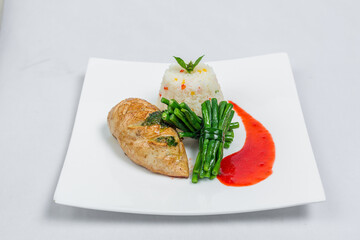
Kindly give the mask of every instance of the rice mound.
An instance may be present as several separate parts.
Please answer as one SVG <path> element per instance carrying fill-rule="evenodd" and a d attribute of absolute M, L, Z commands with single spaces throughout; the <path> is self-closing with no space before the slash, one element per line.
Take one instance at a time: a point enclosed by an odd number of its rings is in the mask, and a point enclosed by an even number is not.
<path fill-rule="evenodd" d="M 194 110 L 197 115 L 201 116 L 201 104 L 205 101 L 212 98 L 217 98 L 218 102 L 223 101 L 223 94 L 213 69 L 208 65 L 200 62 L 191 73 L 187 73 L 182 67 L 177 64 L 171 64 L 164 74 L 159 93 L 157 105 L 161 110 L 165 110 L 168 106 L 160 101 L 162 97 L 169 99 L 176 99 L 179 103 L 184 102 L 188 104 L 190 108 Z"/>

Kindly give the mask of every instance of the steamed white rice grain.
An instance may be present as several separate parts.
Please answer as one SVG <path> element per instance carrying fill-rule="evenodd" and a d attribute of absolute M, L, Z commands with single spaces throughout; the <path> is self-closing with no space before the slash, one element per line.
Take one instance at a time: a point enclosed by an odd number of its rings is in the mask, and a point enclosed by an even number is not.
<path fill-rule="evenodd" d="M 176 99 L 179 103 L 184 102 L 188 104 L 190 108 L 194 110 L 197 115 L 201 116 L 201 104 L 205 101 L 212 98 L 217 98 L 218 102 L 224 100 L 223 95 L 215 74 L 213 70 L 209 65 L 200 62 L 191 73 L 187 73 L 182 67 L 177 64 L 173 64 L 165 71 L 161 85 L 157 105 L 162 111 L 168 107 L 160 101 L 162 97 L 169 99 Z"/>

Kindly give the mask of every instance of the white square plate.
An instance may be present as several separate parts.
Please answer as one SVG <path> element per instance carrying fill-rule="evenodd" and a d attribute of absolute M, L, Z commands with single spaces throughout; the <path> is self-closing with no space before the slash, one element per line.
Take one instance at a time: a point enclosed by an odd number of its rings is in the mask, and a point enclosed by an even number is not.
<path fill-rule="evenodd" d="M 214 68 L 226 99 L 232 100 L 264 125 L 272 135 L 276 146 L 276 156 L 272 176 L 255 185 L 246 187 L 229 187 L 222 184 L 217 180 L 202 180 L 193 185 L 190 179 L 176 179 L 152 173 L 137 165 L 127 158 L 116 141 L 109 132 L 107 125 L 107 114 L 112 107 L 122 100 L 129 97 L 138 97 L 156 103 L 162 76 L 169 64 L 129 62 L 91 58 L 89 62 L 70 144 L 54 197 L 55 203 L 86 208 L 113 211 L 149 214 L 170 215 L 198 215 L 221 214 L 254 211 L 292 206 L 326 200 L 311 147 L 298 98 L 289 60 L 285 53 L 208 63 Z M 244 143 L 245 132 L 243 126 L 235 134 L 235 138 L 231 148 L 225 151 L 225 156 L 240 150 Z M 194 161 L 197 150 L 197 143 L 192 140 L 185 142 L 188 157 Z"/>

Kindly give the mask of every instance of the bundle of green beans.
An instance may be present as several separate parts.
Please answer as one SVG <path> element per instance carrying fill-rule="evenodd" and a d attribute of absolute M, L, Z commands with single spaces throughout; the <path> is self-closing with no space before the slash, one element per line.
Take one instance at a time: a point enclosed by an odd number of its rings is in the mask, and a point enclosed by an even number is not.
<path fill-rule="evenodd" d="M 231 122 L 235 112 L 232 110 L 233 106 L 232 104 L 225 101 L 218 103 L 216 98 L 205 101 L 201 106 L 204 126 L 201 131 L 199 142 L 199 152 L 194 166 L 192 180 L 193 183 L 197 183 L 199 178 L 207 178 L 214 179 L 219 174 L 220 164 L 223 158 L 223 148 L 228 147 L 233 140 L 234 136 L 234 132 L 233 129 L 239 127 L 238 123 L 231 124 Z"/>
<path fill-rule="evenodd" d="M 197 183 L 199 178 L 208 178 L 213 179 L 218 175 L 221 161 L 223 157 L 223 148 L 229 148 L 234 138 L 234 133 L 233 129 L 239 128 L 239 123 L 235 122 L 231 123 L 234 113 L 232 104 L 222 100 L 219 105 L 216 98 L 206 101 L 201 105 L 202 113 L 202 118 L 198 116 L 192 111 L 188 105 L 184 102 L 180 104 L 174 99 L 169 100 L 162 97 L 161 102 L 168 105 L 168 109 L 162 112 L 162 119 L 169 124 L 183 131 L 178 133 L 181 138 L 188 137 L 199 139 L 199 152 L 197 156 L 193 171 L 192 182 Z"/>
<path fill-rule="evenodd" d="M 163 121 L 181 130 L 183 132 L 179 132 L 179 137 L 182 138 L 188 137 L 192 138 L 199 139 L 201 134 L 201 130 L 203 127 L 203 121 L 201 117 L 197 116 L 195 112 L 191 110 L 191 109 L 185 102 L 179 103 L 174 99 L 169 100 L 163 97 L 160 101 L 168 106 L 167 110 L 163 111 L 162 116 Z M 233 129 L 238 128 L 240 123 L 235 122 L 231 123 L 229 128 L 225 135 L 225 140 L 224 147 L 228 149 L 233 141 L 234 135 Z M 214 136 L 215 132 L 208 132 L 206 136 L 210 137 Z M 223 105 L 227 102 L 223 101 Z"/>
<path fill-rule="evenodd" d="M 162 117 L 163 121 L 183 131 L 179 133 L 180 138 L 187 137 L 198 138 L 200 130 L 202 126 L 202 119 L 193 112 L 188 105 L 184 102 L 180 104 L 174 99 L 169 100 L 165 98 L 161 98 L 161 102 L 168 105 L 168 109 L 162 112 Z"/>

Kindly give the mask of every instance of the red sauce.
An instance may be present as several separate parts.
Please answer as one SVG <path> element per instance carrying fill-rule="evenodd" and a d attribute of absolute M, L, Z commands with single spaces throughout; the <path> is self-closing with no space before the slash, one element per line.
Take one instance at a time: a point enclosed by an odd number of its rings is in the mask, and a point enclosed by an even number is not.
<path fill-rule="evenodd" d="M 228 101 L 233 104 L 235 112 L 241 117 L 246 131 L 246 138 L 245 143 L 242 149 L 224 158 L 221 163 L 220 172 L 218 178 L 220 182 L 228 186 L 247 186 L 256 184 L 265 179 L 272 174 L 272 169 L 275 158 L 275 145 L 271 135 L 267 129 L 258 121 L 233 102 Z"/>

